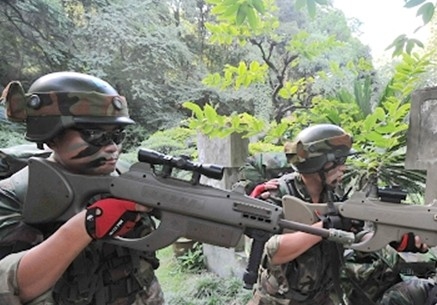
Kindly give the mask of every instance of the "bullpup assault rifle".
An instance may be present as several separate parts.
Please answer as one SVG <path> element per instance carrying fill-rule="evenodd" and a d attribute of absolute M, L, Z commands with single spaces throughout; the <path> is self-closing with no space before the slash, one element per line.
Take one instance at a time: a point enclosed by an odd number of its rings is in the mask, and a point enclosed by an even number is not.
<path fill-rule="evenodd" d="M 301 231 L 321 236 L 326 239 L 344 244 L 350 248 L 367 251 L 373 251 L 394 240 L 400 240 L 403 233 L 413 231 L 430 245 L 437 245 L 436 223 L 437 215 L 437 208 L 434 204 L 430 206 L 395 206 L 376 201 L 370 201 L 363 197 L 337 204 L 340 214 L 348 218 L 376 222 L 376 229 L 373 238 L 363 243 L 355 243 L 354 233 L 331 229 L 323 229 L 310 226 L 315 221 L 314 210 L 294 197 L 285 196 L 282 207 L 245 195 L 243 189 L 225 190 L 201 184 L 200 179 L 202 175 L 215 179 L 222 179 L 223 168 L 217 165 L 196 163 L 184 158 L 165 155 L 152 150 L 140 149 L 138 153 L 138 162 L 132 165 L 128 171 L 118 176 L 87 176 L 70 173 L 57 164 L 41 158 L 30 158 L 29 163 L 29 183 L 32 187 L 27 192 L 23 208 L 23 216 L 26 223 L 35 224 L 67 220 L 85 208 L 94 196 L 107 194 L 113 197 L 126 199 L 151 207 L 159 214 L 159 224 L 157 229 L 148 235 L 133 239 L 119 238 L 107 241 L 138 250 L 151 251 L 161 249 L 171 244 L 181 236 L 201 242 L 226 247 L 235 247 L 244 234 L 253 239 L 252 246 L 247 268 L 244 275 L 245 287 L 250 288 L 256 281 L 258 268 L 265 243 L 272 234 L 279 234 L 285 231 Z M 181 169 L 192 173 L 191 180 L 176 179 L 172 173 L 173 169 Z M 292 212 L 295 206 L 300 206 L 300 211 Z M 292 215 L 303 215 L 292 221 Z M 323 210 L 323 205 L 315 206 L 319 209 Z"/>

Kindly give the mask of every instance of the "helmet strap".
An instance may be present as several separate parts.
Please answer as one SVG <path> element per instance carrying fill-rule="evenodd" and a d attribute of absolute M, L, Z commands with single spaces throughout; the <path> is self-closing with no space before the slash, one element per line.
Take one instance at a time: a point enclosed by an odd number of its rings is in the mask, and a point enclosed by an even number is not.
<path fill-rule="evenodd" d="M 321 179 L 322 185 L 322 193 L 326 193 L 328 197 L 327 208 L 328 208 L 328 212 L 332 213 L 336 211 L 336 210 L 333 203 L 334 203 L 335 199 L 334 198 L 334 188 L 326 183 L 326 174 L 325 176 L 326 170 L 323 170 L 323 169 L 318 172 Z"/>
<path fill-rule="evenodd" d="M 326 170 L 322 169 L 318 171 L 319 176 L 321 180 L 322 186 L 322 193 L 326 191 L 328 191 L 326 192 L 332 191 L 332 187 L 327 184 L 326 181 L 326 174 L 325 176 Z"/>

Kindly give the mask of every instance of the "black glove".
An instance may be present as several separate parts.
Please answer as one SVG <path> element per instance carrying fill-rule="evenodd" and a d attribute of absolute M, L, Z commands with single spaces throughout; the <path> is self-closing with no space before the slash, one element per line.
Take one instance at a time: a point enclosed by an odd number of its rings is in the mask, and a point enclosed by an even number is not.
<path fill-rule="evenodd" d="M 399 252 L 404 252 L 423 253 L 427 251 L 426 249 L 423 249 L 423 243 L 419 249 L 415 244 L 415 235 L 412 231 L 403 235 L 400 241 L 394 241 L 390 243 L 390 247 L 391 246 Z"/>

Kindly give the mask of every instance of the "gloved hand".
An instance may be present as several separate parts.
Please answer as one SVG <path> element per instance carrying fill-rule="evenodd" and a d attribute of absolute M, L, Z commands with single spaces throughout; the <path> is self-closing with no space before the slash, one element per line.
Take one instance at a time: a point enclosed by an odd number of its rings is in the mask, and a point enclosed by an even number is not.
<path fill-rule="evenodd" d="M 410 232 L 403 235 L 400 241 L 394 241 L 390 243 L 390 247 L 391 246 L 395 249 L 400 252 L 405 252 L 422 253 L 427 252 L 427 248 L 424 244 L 420 242 L 420 246 L 418 248 L 417 244 L 416 235 L 412 232 Z"/>
<path fill-rule="evenodd" d="M 254 198 L 267 199 L 269 198 L 271 194 L 270 191 L 273 191 L 278 189 L 279 185 L 278 179 L 272 179 L 268 181 L 260 184 L 255 187 L 252 191 L 249 196 Z"/>
<path fill-rule="evenodd" d="M 88 207 L 86 213 L 85 224 L 87 232 L 93 239 L 100 239 L 108 237 L 122 236 L 134 227 L 139 215 L 136 209 L 136 205 L 134 202 L 112 198 L 107 198 L 97 201 Z"/>

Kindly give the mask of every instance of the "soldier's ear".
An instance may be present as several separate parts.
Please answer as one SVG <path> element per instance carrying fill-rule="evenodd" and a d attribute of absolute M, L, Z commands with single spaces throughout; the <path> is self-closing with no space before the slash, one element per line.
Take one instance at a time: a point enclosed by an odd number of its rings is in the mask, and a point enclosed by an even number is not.
<path fill-rule="evenodd" d="M 6 114 L 8 118 L 12 121 L 25 121 L 27 117 L 26 104 L 26 98 L 24 90 L 20 82 L 16 81 L 12 81 L 6 86 L 1 95 L 0 102 L 5 105 L 6 109 Z"/>

